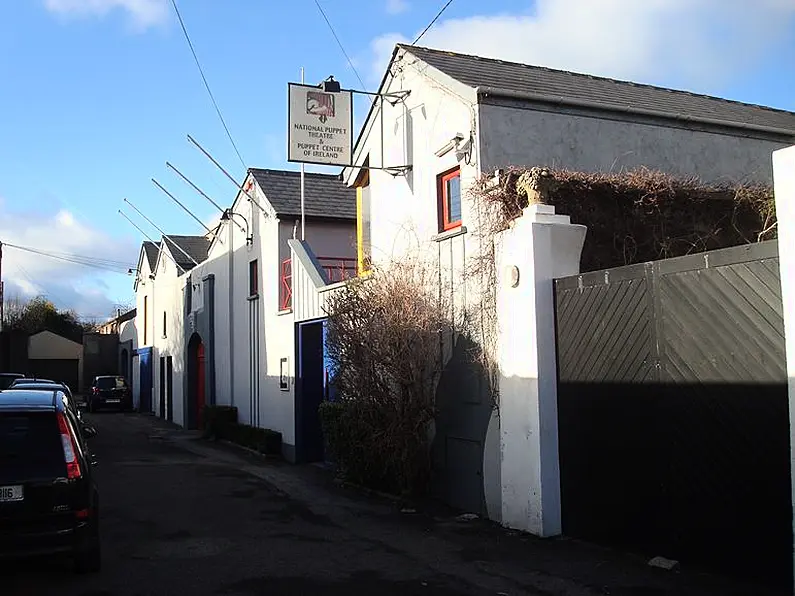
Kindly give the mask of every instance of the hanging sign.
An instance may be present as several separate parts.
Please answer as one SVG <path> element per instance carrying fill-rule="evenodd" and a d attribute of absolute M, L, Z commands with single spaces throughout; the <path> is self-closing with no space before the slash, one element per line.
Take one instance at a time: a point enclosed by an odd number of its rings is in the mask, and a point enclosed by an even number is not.
<path fill-rule="evenodd" d="M 328 92 L 317 86 L 288 83 L 288 161 L 329 165 L 349 166 L 352 162 L 353 124 L 352 91 Z"/>

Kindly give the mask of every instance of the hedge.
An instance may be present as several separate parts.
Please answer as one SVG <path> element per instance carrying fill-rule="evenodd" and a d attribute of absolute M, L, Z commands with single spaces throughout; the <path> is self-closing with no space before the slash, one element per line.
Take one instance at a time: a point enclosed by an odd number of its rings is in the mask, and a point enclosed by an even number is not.
<path fill-rule="evenodd" d="M 267 429 L 237 423 L 237 408 L 226 406 L 205 406 L 204 413 L 204 437 L 219 440 L 226 440 L 257 451 L 267 455 L 282 455 L 282 433 Z"/>

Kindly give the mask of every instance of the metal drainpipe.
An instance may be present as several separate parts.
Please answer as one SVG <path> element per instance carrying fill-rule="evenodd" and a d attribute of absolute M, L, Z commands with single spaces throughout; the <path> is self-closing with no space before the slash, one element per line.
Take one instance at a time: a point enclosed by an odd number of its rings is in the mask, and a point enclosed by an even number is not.
<path fill-rule="evenodd" d="M 229 275 L 228 282 L 229 342 L 230 374 L 229 382 L 230 392 L 230 404 L 233 408 L 235 404 L 234 389 L 234 378 L 235 374 L 234 357 L 235 352 L 234 345 L 234 321 L 233 317 L 234 291 L 234 257 L 233 234 L 233 225 L 228 225 L 229 264 L 228 271 Z"/>

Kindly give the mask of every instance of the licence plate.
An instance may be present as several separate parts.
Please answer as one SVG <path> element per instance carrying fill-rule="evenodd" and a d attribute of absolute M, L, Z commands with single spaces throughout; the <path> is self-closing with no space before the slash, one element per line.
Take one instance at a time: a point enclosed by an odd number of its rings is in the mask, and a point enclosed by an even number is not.
<path fill-rule="evenodd" d="M 120 403 L 121 400 L 116 398 L 111 398 L 113 399 L 107 399 L 106 402 L 109 403 Z"/>
<path fill-rule="evenodd" d="M 22 485 L 15 485 L 13 486 L 0 486 L 0 502 L 15 502 L 24 500 L 24 493 Z"/>

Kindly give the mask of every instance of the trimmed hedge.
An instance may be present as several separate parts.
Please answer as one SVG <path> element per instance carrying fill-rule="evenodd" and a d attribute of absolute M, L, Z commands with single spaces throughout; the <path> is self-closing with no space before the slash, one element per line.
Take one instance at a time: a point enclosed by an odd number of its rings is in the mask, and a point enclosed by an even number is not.
<path fill-rule="evenodd" d="M 240 424 L 225 425 L 223 438 L 230 441 L 267 455 L 275 455 L 280 456 L 282 452 L 282 437 L 281 433 L 268 429 L 261 428 Z"/>
<path fill-rule="evenodd" d="M 204 406 L 203 415 L 204 437 L 219 440 L 226 440 L 257 451 L 267 455 L 282 455 L 282 434 L 272 430 L 237 423 L 237 408 L 228 406 Z"/>
<path fill-rule="evenodd" d="M 206 405 L 202 411 L 203 435 L 206 438 L 220 438 L 224 427 L 231 424 L 237 424 L 238 416 L 238 411 L 236 407 L 230 406 Z"/>

